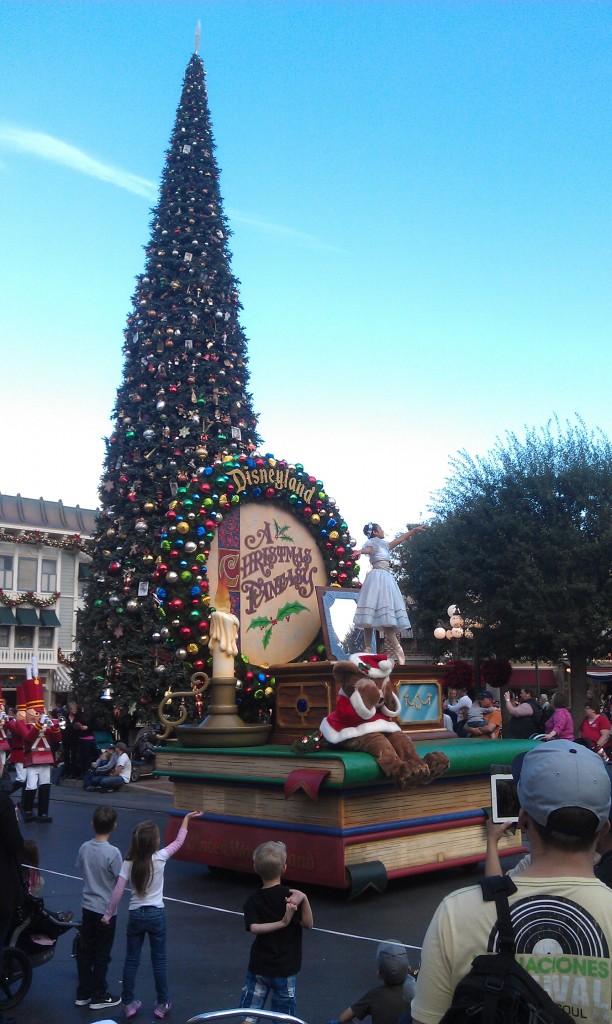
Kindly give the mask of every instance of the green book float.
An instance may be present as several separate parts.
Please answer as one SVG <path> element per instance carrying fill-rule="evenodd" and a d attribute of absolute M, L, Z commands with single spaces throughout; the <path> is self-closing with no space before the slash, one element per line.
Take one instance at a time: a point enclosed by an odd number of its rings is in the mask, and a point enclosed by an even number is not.
<path fill-rule="evenodd" d="M 533 745 L 533 741 L 458 739 L 444 729 L 440 685 L 435 666 L 412 665 L 394 669 L 391 675 L 400 708 L 396 720 L 419 762 L 445 766 L 429 783 L 402 787 L 385 773 L 372 753 L 327 743 L 311 732 L 335 709 L 337 681 L 330 664 L 277 666 L 277 727 L 270 743 L 254 746 L 195 748 L 174 743 L 157 750 L 157 773 L 174 781 L 174 811 L 170 817 L 166 837 L 170 841 L 176 835 L 184 809 L 200 810 L 204 817 L 196 822 L 178 856 L 214 868 L 251 872 L 253 850 L 263 841 L 282 838 L 288 849 L 287 878 L 297 883 L 322 885 L 349 890 L 352 897 L 369 888 L 384 890 L 388 879 L 482 861 L 485 853 L 485 809 L 491 805 L 490 781 L 491 765 L 510 764 L 515 756 Z M 500 844 L 501 855 L 522 852 L 520 833 L 506 835 Z"/>

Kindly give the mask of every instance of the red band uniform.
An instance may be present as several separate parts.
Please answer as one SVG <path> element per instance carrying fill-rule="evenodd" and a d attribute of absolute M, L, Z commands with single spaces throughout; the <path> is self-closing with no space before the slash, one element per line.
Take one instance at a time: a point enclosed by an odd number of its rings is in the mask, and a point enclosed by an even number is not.
<path fill-rule="evenodd" d="M 60 741 L 61 733 L 58 722 L 49 718 L 45 712 L 42 684 L 39 679 L 28 679 L 21 685 L 24 691 L 26 704 L 26 721 L 15 721 L 11 730 L 22 738 L 24 745 L 24 764 L 26 771 L 26 780 L 22 798 L 22 811 L 25 822 L 34 820 L 33 808 L 37 790 L 38 790 L 38 822 L 47 823 L 52 821 L 48 813 L 49 808 L 51 784 L 51 772 L 54 761 L 51 743 Z"/>
<path fill-rule="evenodd" d="M 10 753 L 7 760 L 15 767 L 15 777 L 14 790 L 25 785 L 26 773 L 23 761 L 24 759 L 24 745 L 22 737 L 14 727 L 16 722 L 25 722 L 26 709 L 25 694 L 22 685 L 18 685 L 16 693 L 16 718 L 11 719 L 9 725 L 10 733 L 9 737 L 10 747 Z"/>
<path fill-rule="evenodd" d="M 0 776 L 3 774 L 6 761 L 11 748 L 9 737 L 10 736 L 8 715 L 6 714 L 5 703 L 1 686 L 0 687 Z"/>

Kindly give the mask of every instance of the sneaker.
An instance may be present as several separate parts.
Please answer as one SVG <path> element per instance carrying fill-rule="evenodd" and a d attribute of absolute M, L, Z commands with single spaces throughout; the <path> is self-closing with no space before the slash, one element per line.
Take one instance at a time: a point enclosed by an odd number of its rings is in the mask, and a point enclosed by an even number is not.
<path fill-rule="evenodd" d="M 136 1015 L 140 1008 L 142 1004 L 140 1000 L 134 1000 L 128 1004 L 124 1004 L 124 1016 L 127 1018 L 131 1018 Z"/>
<path fill-rule="evenodd" d="M 164 1019 L 170 1012 L 171 1007 L 171 1003 L 168 999 L 168 1001 L 161 1003 L 157 1002 L 154 1009 L 154 1016 L 159 1019 Z"/>
<path fill-rule="evenodd" d="M 107 1007 L 115 1006 L 120 1004 L 121 1000 L 119 996 L 114 996 L 107 992 L 103 997 L 94 999 L 90 1003 L 90 1009 L 93 1010 L 103 1009 Z M 136 1004 L 136 1009 L 137 1009 L 140 1004 Z M 129 1005 L 135 1005 L 134 1003 Z"/>
<path fill-rule="evenodd" d="M 74 1005 L 80 1007 L 88 1006 L 91 1002 L 91 997 L 81 998 L 76 997 Z"/>

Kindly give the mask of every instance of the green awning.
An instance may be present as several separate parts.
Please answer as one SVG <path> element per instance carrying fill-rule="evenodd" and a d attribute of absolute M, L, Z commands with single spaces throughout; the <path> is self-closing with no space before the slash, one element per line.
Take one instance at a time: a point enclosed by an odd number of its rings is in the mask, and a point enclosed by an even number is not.
<path fill-rule="evenodd" d="M 48 627 L 55 628 L 60 627 L 61 624 L 56 613 L 53 609 L 42 608 L 40 612 L 40 625 L 43 627 Z"/>
<path fill-rule="evenodd" d="M 34 609 L 18 607 L 16 609 L 17 621 L 18 625 L 28 627 L 36 627 L 40 625 L 39 619 L 37 613 Z"/>
<path fill-rule="evenodd" d="M 0 625 L 15 626 L 15 618 L 13 610 L 9 607 L 0 604 Z"/>

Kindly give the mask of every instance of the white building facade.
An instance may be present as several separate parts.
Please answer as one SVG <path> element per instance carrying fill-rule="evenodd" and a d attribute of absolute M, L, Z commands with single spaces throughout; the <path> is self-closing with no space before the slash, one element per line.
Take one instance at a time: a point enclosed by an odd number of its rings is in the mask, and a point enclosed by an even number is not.
<path fill-rule="evenodd" d="M 0 680 L 7 707 L 14 707 L 16 686 L 24 680 L 34 654 L 38 659 L 39 676 L 44 684 L 47 708 L 65 702 L 67 692 L 72 688 L 69 664 L 75 649 L 76 620 L 90 573 L 90 561 L 86 546 L 95 529 L 97 511 L 66 506 L 62 503 L 0 494 Z"/>

